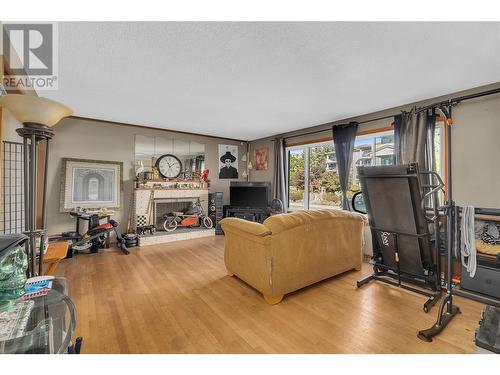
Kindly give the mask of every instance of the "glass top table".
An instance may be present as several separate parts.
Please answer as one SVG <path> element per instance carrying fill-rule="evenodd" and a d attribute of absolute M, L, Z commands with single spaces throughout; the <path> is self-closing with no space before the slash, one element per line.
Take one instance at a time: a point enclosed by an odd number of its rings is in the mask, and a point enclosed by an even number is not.
<path fill-rule="evenodd" d="M 67 281 L 63 278 L 56 278 L 53 282 L 52 288 L 47 295 L 34 298 L 26 301 L 18 300 L 9 310 L 9 315 L 0 314 L 0 353 L 10 354 L 19 353 L 28 354 L 32 353 L 44 354 L 67 353 L 68 348 L 71 344 L 71 338 L 76 327 L 76 311 L 73 303 L 67 294 Z"/>

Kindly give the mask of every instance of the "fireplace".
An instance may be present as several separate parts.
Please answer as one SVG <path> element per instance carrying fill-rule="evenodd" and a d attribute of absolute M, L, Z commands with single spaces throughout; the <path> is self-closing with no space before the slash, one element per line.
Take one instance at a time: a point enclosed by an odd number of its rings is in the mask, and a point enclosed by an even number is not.
<path fill-rule="evenodd" d="M 162 188 L 136 188 L 134 191 L 134 226 L 137 226 L 137 219 L 140 215 L 148 217 L 152 211 L 151 219 L 156 227 L 158 232 L 151 234 L 146 234 L 142 235 L 140 240 L 141 246 L 153 245 L 203 237 L 215 236 L 215 230 L 203 228 L 184 228 L 180 227 L 176 230 L 172 232 L 165 232 L 163 226 L 163 215 L 175 211 L 183 211 L 191 207 L 192 203 L 199 199 L 206 214 L 208 211 L 208 189 Z"/>
<path fill-rule="evenodd" d="M 183 212 L 192 207 L 192 205 L 199 197 L 183 197 L 181 198 L 154 198 L 153 214 L 154 222 L 157 230 L 163 231 L 164 229 L 163 225 L 164 221 L 163 215 L 168 214 L 174 211 Z"/>

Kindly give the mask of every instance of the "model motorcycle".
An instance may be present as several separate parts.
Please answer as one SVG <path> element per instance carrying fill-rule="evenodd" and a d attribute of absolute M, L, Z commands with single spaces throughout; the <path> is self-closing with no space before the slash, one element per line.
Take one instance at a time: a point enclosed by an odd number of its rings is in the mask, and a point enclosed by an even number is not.
<path fill-rule="evenodd" d="M 166 232 L 173 232 L 179 227 L 191 227 L 202 226 L 208 229 L 213 228 L 213 223 L 211 219 L 205 213 L 202 205 L 200 200 L 198 199 L 191 208 L 184 212 L 173 212 L 163 216 L 165 220 L 163 226 Z"/>

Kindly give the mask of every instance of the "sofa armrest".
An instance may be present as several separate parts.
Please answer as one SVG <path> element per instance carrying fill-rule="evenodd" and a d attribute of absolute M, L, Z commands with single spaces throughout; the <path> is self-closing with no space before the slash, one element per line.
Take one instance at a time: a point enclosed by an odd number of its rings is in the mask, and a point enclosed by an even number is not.
<path fill-rule="evenodd" d="M 223 231 L 227 231 L 235 233 L 243 232 L 246 234 L 252 235 L 260 237 L 264 237 L 271 234 L 271 231 L 267 227 L 262 224 L 241 219 L 239 218 L 229 217 L 221 220 L 220 223 Z"/>

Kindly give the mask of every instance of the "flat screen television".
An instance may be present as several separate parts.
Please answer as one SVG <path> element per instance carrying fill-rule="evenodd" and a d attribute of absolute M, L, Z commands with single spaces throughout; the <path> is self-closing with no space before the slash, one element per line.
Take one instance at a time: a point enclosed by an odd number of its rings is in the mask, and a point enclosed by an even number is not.
<path fill-rule="evenodd" d="M 271 184 L 268 182 L 246 182 L 232 181 L 230 187 L 230 207 L 263 208 L 270 206 L 271 196 Z"/>

